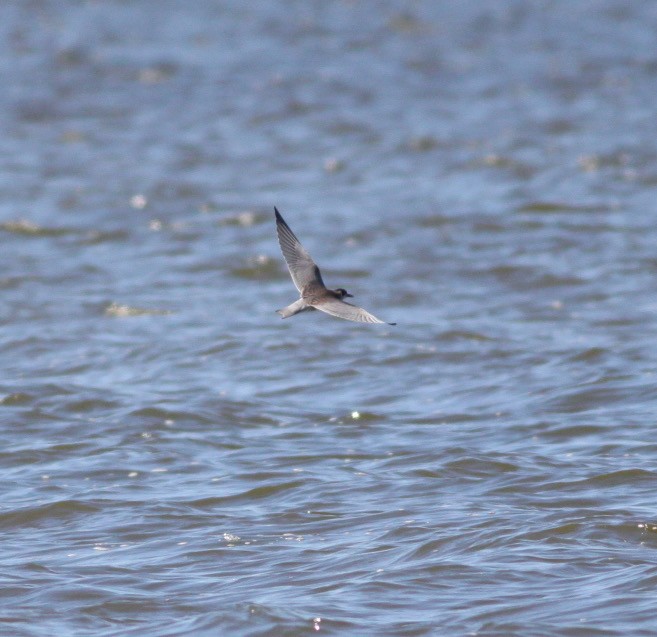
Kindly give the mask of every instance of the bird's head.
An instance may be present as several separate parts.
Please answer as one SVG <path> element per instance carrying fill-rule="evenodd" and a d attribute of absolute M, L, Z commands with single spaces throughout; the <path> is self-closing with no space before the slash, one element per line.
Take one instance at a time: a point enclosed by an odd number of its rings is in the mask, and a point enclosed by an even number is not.
<path fill-rule="evenodd" d="M 349 294 L 344 288 L 338 288 L 334 291 L 338 294 L 339 294 L 341 299 L 346 297 L 353 298 L 353 295 Z"/>

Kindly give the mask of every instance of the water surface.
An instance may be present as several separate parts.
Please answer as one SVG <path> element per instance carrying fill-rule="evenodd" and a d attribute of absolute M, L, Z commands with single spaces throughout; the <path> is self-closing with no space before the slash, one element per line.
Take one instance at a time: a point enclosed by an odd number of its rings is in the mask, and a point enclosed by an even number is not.
<path fill-rule="evenodd" d="M 346 2 L 324 3 L 158 2 L 40 2 L 0 6 L 0 239 L 2 243 L 0 429 L 3 635 L 506 635 L 655 635 L 657 445 L 655 441 L 657 326 L 655 94 L 657 9 L 651 2 Z M 296 299 L 275 238 L 272 206 L 276 205 L 319 263 L 328 285 L 346 287 L 365 308 L 399 326 L 356 325 L 313 312 L 282 322 L 273 311 Z"/>

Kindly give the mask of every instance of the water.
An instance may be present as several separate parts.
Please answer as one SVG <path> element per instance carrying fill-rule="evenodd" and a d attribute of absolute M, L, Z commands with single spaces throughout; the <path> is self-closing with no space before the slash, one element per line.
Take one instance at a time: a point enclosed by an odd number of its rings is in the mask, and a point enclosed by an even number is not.
<path fill-rule="evenodd" d="M 2 635 L 40 635 L 654 635 L 655 624 L 657 444 L 654 437 L 657 285 L 654 122 L 657 8 L 652 2 L 344 2 L 324 3 L 158 2 L 58 2 L 42 0 L 0 6 L 0 65 L 1 409 Z M 350 324 L 314 312 L 283 321 L 273 312 L 296 298 L 275 238 L 272 206 L 276 205 L 319 263 L 329 286 L 345 286 L 365 308 L 398 327 Z"/>

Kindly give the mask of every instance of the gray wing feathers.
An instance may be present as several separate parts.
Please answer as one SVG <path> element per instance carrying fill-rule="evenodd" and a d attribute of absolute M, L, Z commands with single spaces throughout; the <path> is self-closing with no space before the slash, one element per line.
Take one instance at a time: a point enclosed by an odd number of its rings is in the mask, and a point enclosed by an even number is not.
<path fill-rule="evenodd" d="M 277 233 L 281 249 L 291 275 L 293 281 L 300 293 L 309 284 L 315 282 L 324 286 L 319 269 L 277 210 L 276 211 L 276 217 Z"/>
<path fill-rule="evenodd" d="M 326 300 L 314 305 L 315 308 L 333 316 L 344 319 L 358 322 L 373 323 L 385 323 L 365 310 L 341 300 L 335 299 L 333 300 Z"/>

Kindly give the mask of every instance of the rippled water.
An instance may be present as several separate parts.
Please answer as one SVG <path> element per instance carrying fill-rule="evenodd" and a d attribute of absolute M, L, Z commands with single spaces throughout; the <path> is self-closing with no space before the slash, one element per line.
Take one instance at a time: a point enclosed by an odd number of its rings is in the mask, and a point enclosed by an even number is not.
<path fill-rule="evenodd" d="M 657 574 L 657 444 L 655 440 L 657 331 L 657 247 L 655 119 L 657 6 L 649 2 L 262 2 L 92 2 L 40 1 L 0 5 L 0 114 L 1 360 L 2 573 L 0 633 L 18 635 L 654 635 Z M 399 326 L 356 325 L 313 312 L 283 322 L 273 311 L 297 298 L 276 243 L 272 206 L 276 205 L 322 267 L 328 285 L 346 287 L 365 308 Z"/>

